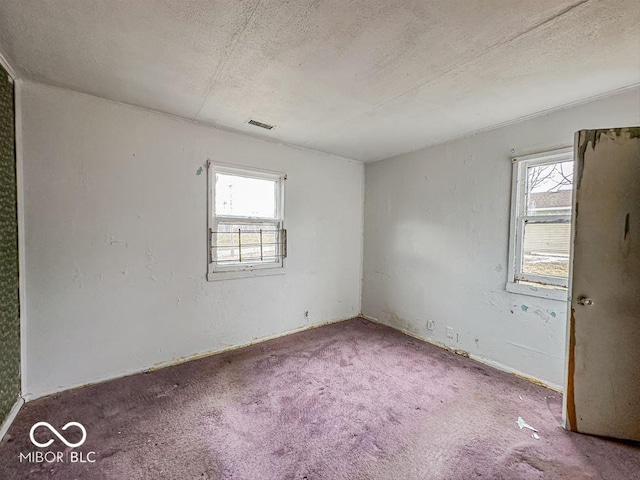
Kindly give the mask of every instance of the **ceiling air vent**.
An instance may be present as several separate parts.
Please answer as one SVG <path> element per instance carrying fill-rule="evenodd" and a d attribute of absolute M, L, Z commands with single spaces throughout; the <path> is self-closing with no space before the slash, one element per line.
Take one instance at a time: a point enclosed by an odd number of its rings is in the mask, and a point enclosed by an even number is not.
<path fill-rule="evenodd" d="M 248 123 L 255 126 L 269 130 L 270 130 L 275 127 L 272 126 L 274 125 L 270 125 L 263 123 L 259 122 L 255 120 L 251 119 Z"/>

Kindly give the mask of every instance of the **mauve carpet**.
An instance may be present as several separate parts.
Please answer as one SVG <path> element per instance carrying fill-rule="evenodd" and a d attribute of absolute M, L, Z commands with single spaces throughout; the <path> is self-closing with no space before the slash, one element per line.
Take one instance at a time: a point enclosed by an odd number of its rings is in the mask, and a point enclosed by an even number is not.
<path fill-rule="evenodd" d="M 561 427 L 561 395 L 362 319 L 354 319 L 146 374 L 140 374 L 40 399 L 26 404 L 0 446 L 0 479 L 246 479 L 257 480 L 304 479 L 568 479 L 640 479 L 640 449 L 629 444 L 566 432 Z M 36 441 L 56 440 L 46 450 L 33 447 L 28 436 L 33 423 L 45 420 L 58 429 L 71 420 L 82 423 L 88 432 L 85 444 L 75 450 L 95 453 L 95 463 L 19 462 L 19 453 L 37 450 L 72 451 L 45 428 L 36 429 Z M 516 423 L 519 416 L 539 431 L 539 439 L 532 438 L 532 430 L 520 429 Z M 79 431 L 72 426 L 64 435 L 68 441 L 78 441 Z"/>

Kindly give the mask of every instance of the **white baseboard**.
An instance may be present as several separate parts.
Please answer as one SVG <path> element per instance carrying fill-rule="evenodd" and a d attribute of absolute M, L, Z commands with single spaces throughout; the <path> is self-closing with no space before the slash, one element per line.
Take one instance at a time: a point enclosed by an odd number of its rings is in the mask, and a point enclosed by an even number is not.
<path fill-rule="evenodd" d="M 307 325 L 281 333 L 259 338 L 249 342 L 221 349 L 197 353 L 184 357 L 163 362 L 140 368 L 135 368 L 117 373 L 58 387 L 52 389 L 25 393 L 23 396 L 25 402 L 29 402 L 34 400 L 65 391 L 97 384 L 136 374 L 154 371 L 211 356 L 231 351 L 296 333 L 313 329 L 327 325 L 337 323 L 358 317 L 358 315 L 353 317 L 339 318 L 311 325 Z"/>
<path fill-rule="evenodd" d="M 412 332 L 389 325 L 374 317 L 363 314 L 360 316 L 368 320 L 381 325 L 386 326 L 407 335 L 435 346 L 443 349 L 466 357 L 495 369 L 511 374 L 530 382 L 563 394 L 564 390 L 562 386 L 552 383 L 524 373 L 518 370 L 500 363 L 496 361 L 458 350 L 436 341 L 427 338 L 421 337 Z"/>
<path fill-rule="evenodd" d="M 4 421 L 0 427 L 0 442 L 2 440 L 9 429 L 11 425 L 17 416 L 24 402 L 23 398 L 19 397 L 18 399 L 8 414 Z"/>

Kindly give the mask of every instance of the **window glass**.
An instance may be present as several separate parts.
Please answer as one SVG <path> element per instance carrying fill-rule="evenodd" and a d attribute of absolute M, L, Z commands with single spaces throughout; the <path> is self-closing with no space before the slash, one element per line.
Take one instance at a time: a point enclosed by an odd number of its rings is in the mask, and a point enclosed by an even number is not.
<path fill-rule="evenodd" d="M 532 275 L 568 278 L 571 229 L 571 223 L 526 223 L 524 229 L 524 243 L 522 269 L 523 273 Z"/>
<path fill-rule="evenodd" d="M 208 220 L 209 253 L 208 258 L 208 280 L 277 274 L 277 269 L 284 273 L 284 260 L 287 254 L 287 237 L 284 225 L 284 182 L 287 176 L 283 173 L 253 170 L 249 168 L 221 165 L 209 162 L 208 182 L 210 205 Z"/>
<path fill-rule="evenodd" d="M 215 173 L 215 216 L 228 216 L 248 218 L 277 218 L 278 213 L 276 206 L 277 181 L 268 179 L 252 178 L 222 173 Z"/>
<path fill-rule="evenodd" d="M 277 223 L 257 223 L 251 224 L 219 223 L 217 231 L 213 233 L 214 260 L 220 265 L 227 265 L 239 263 L 273 263 L 279 260 L 282 238 Z"/>
<path fill-rule="evenodd" d="M 528 216 L 545 215 L 571 215 L 573 179 L 573 160 L 555 163 L 529 166 L 527 170 L 527 180 L 526 211 Z"/>
<path fill-rule="evenodd" d="M 571 246 L 571 226 L 574 172 L 573 152 L 567 148 L 513 159 L 513 182 L 512 226 L 509 253 L 509 275 L 507 283 L 507 291 L 563 300 L 563 291 L 567 292 Z"/>

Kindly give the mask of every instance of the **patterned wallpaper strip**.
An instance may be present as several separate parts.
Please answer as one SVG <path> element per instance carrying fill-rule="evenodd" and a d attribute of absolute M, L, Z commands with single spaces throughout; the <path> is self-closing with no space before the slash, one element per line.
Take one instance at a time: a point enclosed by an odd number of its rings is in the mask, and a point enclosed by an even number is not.
<path fill-rule="evenodd" d="M 0 425 L 15 403 L 20 392 L 20 347 L 18 255 L 16 173 L 15 151 L 14 98 L 14 86 L 5 70 L 0 67 Z"/>

